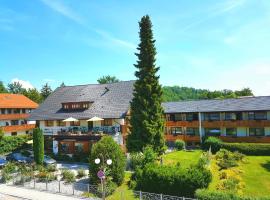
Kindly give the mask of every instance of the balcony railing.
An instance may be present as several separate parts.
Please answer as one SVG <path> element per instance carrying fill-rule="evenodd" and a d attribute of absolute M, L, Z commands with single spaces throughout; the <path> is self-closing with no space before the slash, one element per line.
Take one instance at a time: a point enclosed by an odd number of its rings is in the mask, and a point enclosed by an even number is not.
<path fill-rule="evenodd" d="M 12 120 L 21 119 L 25 119 L 29 117 L 30 115 L 31 114 L 26 114 L 27 113 L 23 114 L 0 114 L 0 120 Z"/>
<path fill-rule="evenodd" d="M 196 135 L 188 135 L 184 134 L 182 135 L 178 135 L 166 134 L 165 137 L 166 141 L 171 141 L 182 140 L 186 142 L 200 142 L 200 136 Z"/>
<path fill-rule="evenodd" d="M 4 126 L 0 128 L 2 128 L 4 132 L 11 132 L 26 131 L 31 130 L 35 128 L 35 124 L 25 124 L 23 125 L 18 125 Z"/>

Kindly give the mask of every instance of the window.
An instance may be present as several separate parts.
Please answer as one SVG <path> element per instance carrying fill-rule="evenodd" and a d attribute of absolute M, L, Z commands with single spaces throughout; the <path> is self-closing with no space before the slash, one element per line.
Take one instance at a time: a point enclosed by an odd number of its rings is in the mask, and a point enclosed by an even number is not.
<path fill-rule="evenodd" d="M 226 136 L 237 136 L 237 129 L 235 128 L 226 128 Z"/>
<path fill-rule="evenodd" d="M 182 121 L 183 119 L 183 118 L 182 114 L 175 114 L 175 120 L 173 121 Z"/>
<path fill-rule="evenodd" d="M 220 128 L 205 128 L 205 134 L 208 136 L 220 136 L 221 135 L 221 131 Z"/>
<path fill-rule="evenodd" d="M 70 126 L 80 126 L 80 121 L 72 121 L 71 123 L 70 121 Z"/>
<path fill-rule="evenodd" d="M 198 113 L 187 113 L 186 116 L 186 120 L 189 121 L 198 120 Z"/>
<path fill-rule="evenodd" d="M 26 113 L 26 110 L 24 109 L 22 109 L 22 113 Z"/>
<path fill-rule="evenodd" d="M 173 114 L 169 114 L 169 121 L 175 121 L 175 115 Z"/>
<path fill-rule="evenodd" d="M 249 128 L 249 136 L 264 136 L 265 134 L 264 128 Z"/>
<path fill-rule="evenodd" d="M 174 135 L 179 135 L 183 134 L 182 129 L 182 127 L 171 127 L 171 134 Z"/>
<path fill-rule="evenodd" d="M 220 119 L 220 113 L 205 113 L 204 117 L 205 115 L 205 120 L 214 121 L 219 121 Z"/>
<path fill-rule="evenodd" d="M 229 113 L 225 113 L 225 120 L 236 120 L 236 116 L 237 118 L 236 113 L 230 112 Z"/>
<path fill-rule="evenodd" d="M 104 126 L 112 126 L 112 119 L 104 119 L 103 121 L 102 119 L 101 125 Z"/>
<path fill-rule="evenodd" d="M 11 136 L 17 136 L 17 132 L 11 132 Z"/>
<path fill-rule="evenodd" d="M 83 152 L 83 144 L 81 143 L 75 143 L 75 152 Z"/>
<path fill-rule="evenodd" d="M 61 120 L 57 120 L 57 126 L 66 126 L 66 123 Z"/>
<path fill-rule="evenodd" d="M 193 136 L 198 135 L 199 135 L 199 129 L 198 128 L 188 127 L 186 129 L 186 134 L 189 135 L 195 135 Z"/>
<path fill-rule="evenodd" d="M 47 120 L 45 121 L 45 125 L 46 127 L 50 127 L 54 126 L 54 125 L 53 121 Z"/>
<path fill-rule="evenodd" d="M 19 114 L 20 113 L 20 109 L 14 109 L 14 114 Z"/>
<path fill-rule="evenodd" d="M 17 120 L 11 120 L 11 125 L 19 125 L 19 121 Z"/>
<path fill-rule="evenodd" d="M 26 123 L 26 121 L 22 120 L 21 121 L 21 125 L 27 124 Z"/>
<path fill-rule="evenodd" d="M 5 109 L 2 108 L 1 110 L 1 114 L 5 114 Z"/>
<path fill-rule="evenodd" d="M 64 153 L 69 153 L 70 146 L 69 143 L 61 143 L 61 151 Z"/>
<path fill-rule="evenodd" d="M 10 114 L 12 114 L 12 109 L 7 109 L 7 113 Z"/>
<path fill-rule="evenodd" d="M 248 119 L 251 120 L 266 120 L 267 118 L 267 112 L 248 112 Z"/>

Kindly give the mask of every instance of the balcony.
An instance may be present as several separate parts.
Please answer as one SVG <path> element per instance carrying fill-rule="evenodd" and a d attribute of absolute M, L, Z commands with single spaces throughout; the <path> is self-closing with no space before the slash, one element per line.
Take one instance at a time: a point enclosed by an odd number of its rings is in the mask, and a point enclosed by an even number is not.
<path fill-rule="evenodd" d="M 199 127 L 199 121 L 166 121 L 166 127 L 176 126 L 183 127 Z"/>
<path fill-rule="evenodd" d="M 209 128 L 213 128 L 224 127 L 228 128 L 241 127 L 261 127 L 265 127 L 270 126 L 270 120 L 233 120 L 229 121 L 202 121 L 202 127 Z"/>
<path fill-rule="evenodd" d="M 31 115 L 29 114 L 23 113 L 25 114 L 0 114 L 0 120 L 12 120 L 25 119 L 29 117 Z"/>
<path fill-rule="evenodd" d="M 247 136 L 243 137 L 237 136 L 239 137 L 233 136 L 219 136 L 220 139 L 225 142 L 234 143 L 239 143 L 243 142 L 248 143 L 270 143 L 270 136 Z"/>
<path fill-rule="evenodd" d="M 23 125 L 18 125 L 4 126 L 0 128 L 2 128 L 4 132 L 11 132 L 26 131 L 31 130 L 35 128 L 35 124 L 25 124 Z"/>
<path fill-rule="evenodd" d="M 165 137 L 166 141 L 171 141 L 182 140 L 186 142 L 200 142 L 200 137 L 196 135 L 176 135 L 166 134 Z"/>

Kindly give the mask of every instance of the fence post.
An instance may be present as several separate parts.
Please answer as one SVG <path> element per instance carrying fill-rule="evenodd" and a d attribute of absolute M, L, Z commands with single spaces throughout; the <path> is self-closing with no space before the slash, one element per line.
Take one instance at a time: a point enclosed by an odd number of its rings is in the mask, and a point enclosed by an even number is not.
<path fill-rule="evenodd" d="M 61 192 L 60 183 L 62 181 L 59 181 L 59 194 Z"/>
<path fill-rule="evenodd" d="M 139 195 L 140 193 L 140 200 L 142 200 L 142 191 L 140 191 Z"/>
<path fill-rule="evenodd" d="M 48 179 L 46 177 L 46 192 L 48 189 Z"/>
<path fill-rule="evenodd" d="M 36 183 L 35 176 L 34 179 L 34 188 L 35 190 Z"/>
<path fill-rule="evenodd" d="M 74 182 L 72 185 L 73 194 L 74 196 Z"/>
<path fill-rule="evenodd" d="M 90 185 L 88 183 L 87 186 L 87 192 L 89 193 L 90 192 L 89 189 Z"/>
<path fill-rule="evenodd" d="M 160 194 L 160 200 L 163 200 L 163 196 L 164 195 Z"/>
<path fill-rule="evenodd" d="M 183 200 L 185 200 L 185 197 L 182 197 Z"/>

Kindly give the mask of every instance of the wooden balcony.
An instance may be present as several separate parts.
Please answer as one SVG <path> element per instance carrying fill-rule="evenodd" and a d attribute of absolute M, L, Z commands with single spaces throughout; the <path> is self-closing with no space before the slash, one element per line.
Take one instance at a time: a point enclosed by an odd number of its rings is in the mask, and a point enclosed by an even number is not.
<path fill-rule="evenodd" d="M 171 141 L 182 140 L 186 142 L 200 142 L 200 138 L 199 136 L 183 135 L 176 135 L 166 134 L 165 137 L 166 141 Z"/>
<path fill-rule="evenodd" d="M 219 136 L 220 139 L 225 142 L 234 143 L 239 143 L 243 142 L 248 143 L 270 143 L 270 136 L 247 136 L 243 137 L 227 136 Z"/>
<path fill-rule="evenodd" d="M 199 127 L 199 121 L 166 121 L 166 127 L 171 127 L 175 126 L 184 127 Z"/>
<path fill-rule="evenodd" d="M 29 114 L 23 113 L 25 114 L 0 114 L 0 120 L 13 120 L 22 119 L 26 119 L 31 115 Z"/>
<path fill-rule="evenodd" d="M 26 131 L 31 130 L 35 128 L 35 124 L 23 124 L 25 125 L 20 125 L 4 126 L 0 128 L 2 128 L 4 132 L 11 132 Z"/>

